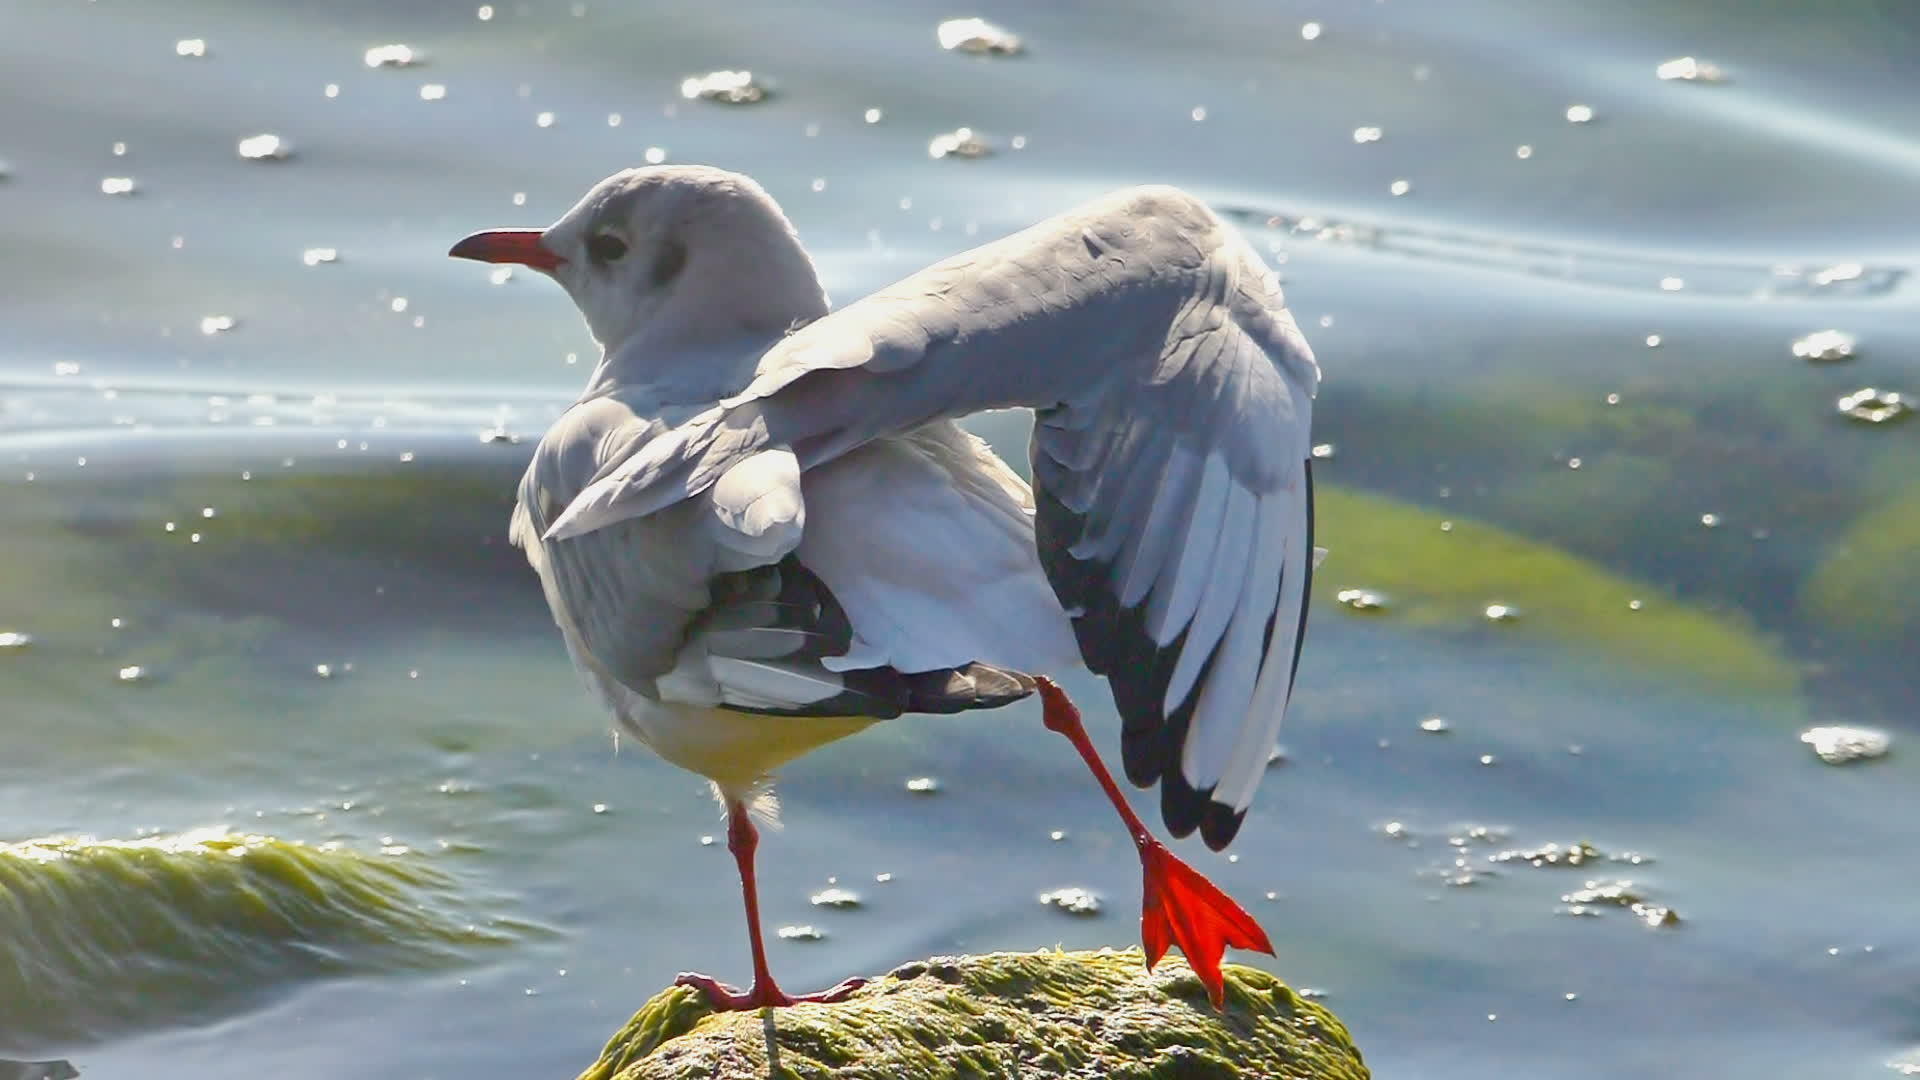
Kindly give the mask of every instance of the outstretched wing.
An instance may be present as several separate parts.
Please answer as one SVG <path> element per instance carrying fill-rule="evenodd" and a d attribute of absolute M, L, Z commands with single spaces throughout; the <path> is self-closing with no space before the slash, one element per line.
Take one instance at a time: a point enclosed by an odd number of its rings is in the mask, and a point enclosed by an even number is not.
<path fill-rule="evenodd" d="M 1108 676 L 1123 720 L 1126 773 L 1137 784 L 1161 783 L 1164 820 L 1177 836 L 1198 829 L 1215 849 L 1230 842 L 1258 786 L 1289 695 L 1304 621 L 1311 561 L 1310 410 L 1319 375 L 1309 348 L 1284 306 L 1277 278 L 1240 236 L 1196 200 L 1170 187 L 1127 190 L 932 267 L 795 332 L 767 352 L 750 387 L 649 444 L 580 494 L 554 521 L 549 537 L 575 537 L 658 512 L 713 488 L 769 448 L 790 448 L 803 471 L 931 420 L 1017 405 L 1037 410 L 1032 446 L 1040 556 L 1090 669 Z"/>

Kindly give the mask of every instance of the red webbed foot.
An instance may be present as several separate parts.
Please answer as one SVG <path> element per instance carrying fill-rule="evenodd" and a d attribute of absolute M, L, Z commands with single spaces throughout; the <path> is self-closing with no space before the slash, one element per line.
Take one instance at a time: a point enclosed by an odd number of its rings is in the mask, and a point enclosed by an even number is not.
<path fill-rule="evenodd" d="M 1272 954 L 1274 950 L 1263 930 L 1238 903 L 1158 841 L 1149 837 L 1141 847 L 1144 881 L 1141 924 L 1143 944 L 1149 970 L 1163 958 L 1170 945 L 1177 945 L 1206 989 L 1215 1009 L 1224 1007 L 1224 982 L 1220 967 L 1226 946 Z"/>

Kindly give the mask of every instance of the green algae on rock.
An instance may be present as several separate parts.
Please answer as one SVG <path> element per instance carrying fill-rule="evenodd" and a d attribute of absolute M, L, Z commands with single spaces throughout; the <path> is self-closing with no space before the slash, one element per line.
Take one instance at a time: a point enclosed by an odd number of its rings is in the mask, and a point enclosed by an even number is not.
<path fill-rule="evenodd" d="M 1491 525 L 1433 511 L 1391 498 L 1325 486 L 1316 493 L 1317 538 L 1331 553 L 1315 577 L 1316 605 L 1331 611 L 1338 590 L 1359 581 L 1395 597 L 1390 617 L 1407 625 L 1465 630 L 1487 626 L 1490 603 L 1523 610 L 1527 615 L 1499 626 L 1499 635 L 1536 634 L 1563 645 L 1576 645 L 1648 670 L 1675 671 L 1730 689 L 1756 693 L 1791 692 L 1797 688 L 1796 666 L 1738 614 L 1705 611 L 1682 604 L 1658 587 L 1621 576 L 1584 559 Z"/>
<path fill-rule="evenodd" d="M 1226 964 L 1226 1010 L 1214 1012 L 1197 977 L 1176 957 L 1149 973 L 1138 950 L 938 957 L 904 966 L 862 988 L 845 1002 L 759 1012 L 713 1013 L 699 992 L 678 986 L 654 996 L 611 1041 L 578 1080 L 753 1080 L 830 1077 L 846 1080 L 941 1080 L 981 1077 L 1100 1077 L 1115 1080 L 1237 1080 L 1280 1076 L 1300 1080 L 1363 1080 L 1370 1075 L 1341 1022 L 1264 971 Z"/>
<path fill-rule="evenodd" d="M 523 929 L 498 918 L 477 918 L 446 877 L 417 856 L 401 853 L 370 855 L 331 845 L 315 846 L 215 829 L 135 840 L 44 838 L 0 845 L 0 1049 L 16 1051 L 216 1015 L 299 980 L 356 972 L 434 969 L 461 962 L 468 948 L 511 942 Z"/>

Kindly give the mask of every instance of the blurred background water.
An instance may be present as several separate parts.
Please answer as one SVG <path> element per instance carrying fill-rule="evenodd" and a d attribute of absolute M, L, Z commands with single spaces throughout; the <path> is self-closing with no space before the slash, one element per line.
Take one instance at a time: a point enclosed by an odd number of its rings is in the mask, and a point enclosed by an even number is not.
<path fill-rule="evenodd" d="M 548 223 L 604 173 L 650 160 L 707 162 L 752 173 L 787 207 L 839 301 L 1121 184 L 1171 181 L 1208 198 L 1270 252 L 1326 372 L 1317 419 L 1327 562 L 1288 732 L 1234 857 L 1192 854 L 1266 923 L 1280 955 L 1256 961 L 1328 997 L 1380 1075 L 1876 1077 L 1920 1069 L 1920 763 L 1904 743 L 1919 733 L 1920 432 L 1889 395 L 1920 393 L 1914 193 L 1920 186 L 1920 9 L 1903 0 L 1508 0 L 930 5 L 730 3 L 0 0 L 0 842 L 0 1054 L 68 1058 L 89 1078 L 572 1076 L 637 1005 L 684 967 L 747 976 L 732 870 L 703 781 L 611 744 L 503 530 L 516 470 L 590 367 L 592 343 L 550 283 L 444 259 L 448 243 L 479 227 Z M 935 952 L 1131 943 L 1138 876 L 1130 849 L 1069 751 L 1030 710 L 889 723 L 787 770 L 784 829 L 761 848 L 769 923 L 818 930 L 774 943 L 783 981 L 804 988 Z M 1892 737 L 1884 760 L 1826 765 L 1799 736 L 1820 725 L 1862 725 Z M 977 13 L 1022 36 L 1018 57 L 943 52 L 939 20 Z M 745 68 L 771 93 L 745 106 L 683 98 L 682 78 Z M 1103 895 L 1103 914 L 1076 919 L 1035 901 L 1067 884 Z M 932 158 L 929 139 L 968 126 L 991 153 Z M 1020 460 L 1023 420 L 996 416 L 980 428 Z M 239 140 L 266 133 L 292 156 L 245 161 Z M 809 904 L 831 881 L 863 897 L 853 910 Z M 370 66 L 368 49 L 407 44 L 412 64 Z M 1691 55 L 1697 79 L 1659 78 L 1657 66 Z"/>

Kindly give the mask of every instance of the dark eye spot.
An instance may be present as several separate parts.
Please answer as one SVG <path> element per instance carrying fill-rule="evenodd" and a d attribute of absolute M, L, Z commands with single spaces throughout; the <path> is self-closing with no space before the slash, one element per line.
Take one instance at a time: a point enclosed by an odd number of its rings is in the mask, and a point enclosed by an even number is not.
<path fill-rule="evenodd" d="M 590 259 L 596 263 L 604 264 L 613 262 L 624 256 L 629 248 L 626 242 L 616 235 L 604 232 L 595 234 L 587 241 L 587 249 Z"/>
<path fill-rule="evenodd" d="M 662 243 L 656 256 L 650 274 L 653 287 L 660 288 L 669 283 L 681 273 L 687 261 L 688 253 L 684 244 L 674 240 L 668 240 Z"/>

